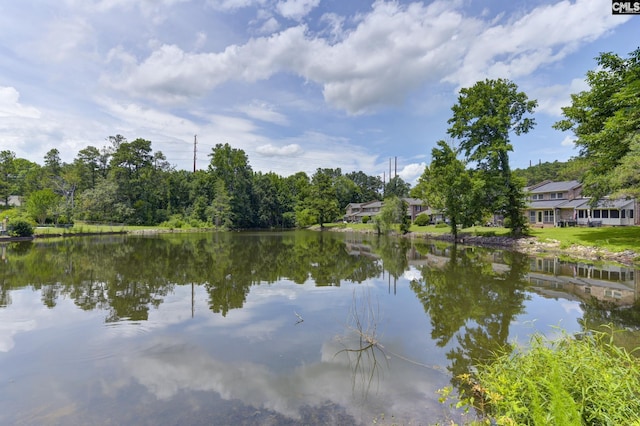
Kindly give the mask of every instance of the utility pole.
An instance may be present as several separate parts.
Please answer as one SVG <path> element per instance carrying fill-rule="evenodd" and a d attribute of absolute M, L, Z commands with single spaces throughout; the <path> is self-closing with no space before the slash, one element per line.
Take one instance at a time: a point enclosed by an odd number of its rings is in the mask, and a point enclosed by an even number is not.
<path fill-rule="evenodd" d="M 397 176 L 397 156 L 395 156 L 394 159 L 395 159 L 394 172 L 394 178 L 398 177 Z"/>
<path fill-rule="evenodd" d="M 193 167 L 193 171 L 195 174 L 196 170 L 196 166 L 197 150 L 197 135 L 194 135 L 194 150 Z"/>

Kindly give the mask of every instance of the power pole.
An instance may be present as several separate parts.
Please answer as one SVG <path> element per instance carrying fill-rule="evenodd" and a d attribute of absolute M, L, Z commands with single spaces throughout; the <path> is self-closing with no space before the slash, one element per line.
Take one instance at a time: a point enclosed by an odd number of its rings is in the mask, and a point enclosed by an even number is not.
<path fill-rule="evenodd" d="M 196 170 L 196 166 L 197 150 L 197 135 L 194 135 L 194 150 L 193 167 L 193 171 L 195 174 Z"/>
<path fill-rule="evenodd" d="M 397 156 L 393 158 L 395 158 L 394 174 L 394 178 L 398 177 L 397 176 Z"/>

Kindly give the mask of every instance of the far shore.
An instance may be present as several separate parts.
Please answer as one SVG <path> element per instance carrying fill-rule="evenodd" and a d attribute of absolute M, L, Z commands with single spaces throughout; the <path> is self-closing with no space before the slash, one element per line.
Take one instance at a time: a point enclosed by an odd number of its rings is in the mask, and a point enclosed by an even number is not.
<path fill-rule="evenodd" d="M 612 250 L 596 243 L 587 245 L 564 241 L 561 228 L 556 231 L 546 229 L 544 237 L 534 235 L 515 238 L 508 235 L 508 231 L 500 228 L 463 230 L 458 234 L 457 243 L 466 245 L 490 247 L 513 250 L 527 254 L 537 256 L 547 255 L 562 256 L 579 261 L 596 262 L 600 261 L 615 262 L 630 266 L 640 266 L 640 250 L 626 249 Z M 5 242 L 28 241 L 43 239 L 72 237 L 77 236 L 130 234 L 135 235 L 147 235 L 173 233 L 190 233 L 215 231 L 213 228 L 171 228 L 149 227 L 125 227 L 114 229 L 67 230 L 60 232 L 56 232 L 52 229 L 45 233 L 37 233 L 30 237 L 14 237 L 4 236 L 0 237 L 0 243 Z M 398 237 L 417 239 L 429 239 L 453 242 L 452 235 L 440 229 L 436 230 L 412 229 L 409 233 L 402 235 L 395 233 Z M 335 232 L 355 232 L 372 234 L 376 232 L 372 226 L 337 224 L 330 224 L 321 228 L 317 225 L 311 227 L 310 230 L 323 230 Z M 632 232 L 640 232 L 640 228 L 634 227 Z M 598 232 L 607 232 L 605 228 L 599 228 Z M 608 243 L 609 239 L 605 236 L 602 240 Z M 636 241 L 635 236 L 629 236 Z"/>

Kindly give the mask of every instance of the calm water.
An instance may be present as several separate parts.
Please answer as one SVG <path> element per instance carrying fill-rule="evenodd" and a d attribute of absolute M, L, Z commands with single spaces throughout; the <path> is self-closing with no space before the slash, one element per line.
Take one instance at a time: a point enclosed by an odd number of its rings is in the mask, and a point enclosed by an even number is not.
<path fill-rule="evenodd" d="M 599 267 L 559 262 L 555 259 L 531 259 L 514 253 L 360 235 L 310 232 L 240 233 L 78 238 L 61 241 L 1 245 L 0 282 L 0 424 L 48 425 L 123 424 L 287 425 L 430 424 L 460 417 L 438 402 L 437 390 L 456 381 L 451 378 L 490 357 L 493 350 L 507 343 L 525 343 L 534 330 L 550 336 L 560 333 L 558 326 L 571 333 L 611 320 L 631 331 L 637 329 L 636 314 L 638 271 L 617 267 Z"/>

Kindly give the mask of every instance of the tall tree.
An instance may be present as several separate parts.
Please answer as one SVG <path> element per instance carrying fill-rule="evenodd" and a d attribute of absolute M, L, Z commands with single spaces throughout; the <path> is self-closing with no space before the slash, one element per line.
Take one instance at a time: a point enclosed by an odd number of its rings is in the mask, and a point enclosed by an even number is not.
<path fill-rule="evenodd" d="M 255 201 L 252 184 L 253 176 L 253 172 L 248 162 L 248 158 L 244 151 L 240 149 L 234 149 L 228 144 L 217 144 L 209 155 L 211 158 L 208 170 L 212 180 L 223 180 L 227 192 L 231 198 L 231 204 L 232 216 L 234 220 L 233 227 L 238 228 L 252 228 L 255 224 L 255 214 L 256 210 Z"/>
<path fill-rule="evenodd" d="M 214 185 L 215 191 L 215 195 L 211 204 L 207 209 L 208 215 L 214 225 L 218 228 L 228 229 L 233 223 L 232 217 L 231 198 L 227 192 L 223 180 L 217 180 Z"/>
<path fill-rule="evenodd" d="M 385 198 L 394 196 L 399 198 L 408 197 L 410 189 L 410 184 L 406 182 L 399 176 L 394 176 L 396 177 L 391 178 L 389 182 L 385 187 L 384 196 Z"/>
<path fill-rule="evenodd" d="M 326 222 L 330 222 L 336 219 L 340 213 L 338 205 L 334 180 L 336 174 L 334 169 L 318 168 L 316 172 L 312 177 L 311 182 L 310 191 L 308 196 L 303 203 L 304 209 L 307 213 L 311 215 L 322 228 Z"/>
<path fill-rule="evenodd" d="M 598 69 L 587 72 L 586 79 L 590 89 L 572 95 L 572 105 L 562 108 L 564 119 L 554 124 L 555 128 L 563 131 L 572 130 L 577 137 L 576 144 L 580 149 L 581 156 L 587 159 L 590 166 L 584 177 L 584 193 L 598 199 L 613 191 L 618 191 L 621 196 L 628 189 L 635 193 L 640 190 L 637 180 L 618 179 L 620 173 L 627 173 L 629 162 L 634 163 L 633 159 L 624 160 L 628 156 L 637 156 L 633 146 L 640 127 L 640 47 L 625 59 L 613 53 L 602 53 L 596 58 Z"/>
<path fill-rule="evenodd" d="M 514 234 L 521 234 L 527 225 L 522 211 L 525 201 L 522 180 L 514 179 L 510 168 L 508 153 L 514 150 L 510 140 L 510 132 L 519 135 L 529 132 L 535 125 L 534 119 L 526 116 L 533 113 L 538 101 L 530 100 L 524 92 L 519 92 L 516 83 L 503 79 L 478 81 L 473 87 L 461 89 L 457 104 L 452 107 L 453 117 L 448 120 L 449 125 L 448 134 L 460 140 L 460 148 L 468 160 L 476 163 L 479 169 L 485 171 L 493 196 L 487 202 L 495 211 L 504 215 L 507 223 Z"/>
<path fill-rule="evenodd" d="M 15 157 L 15 153 L 8 150 L 0 151 L 0 199 L 8 206 L 10 196 L 15 189 L 14 184 L 16 178 Z"/>
<path fill-rule="evenodd" d="M 483 185 L 482 181 L 478 179 L 474 180 L 463 162 L 458 159 L 456 151 L 443 140 L 437 142 L 437 147 L 432 149 L 432 162 L 425 170 L 413 192 L 416 196 L 426 201 L 427 205 L 443 214 L 450 221 L 451 231 L 455 241 L 457 237 L 458 225 L 465 227 L 471 226 L 483 217 L 482 204 L 479 200 Z"/>

